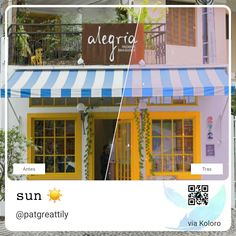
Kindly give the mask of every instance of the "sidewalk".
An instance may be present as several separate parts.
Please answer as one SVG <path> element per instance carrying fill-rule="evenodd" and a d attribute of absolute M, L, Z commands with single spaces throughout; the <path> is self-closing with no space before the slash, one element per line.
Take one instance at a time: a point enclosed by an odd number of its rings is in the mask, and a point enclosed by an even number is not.
<path fill-rule="evenodd" d="M 226 232 L 171 232 L 119 232 L 11 232 L 6 230 L 4 224 L 4 222 L 0 222 L 0 235 L 3 236 L 34 236 L 32 235 L 41 236 L 64 236 L 62 235 L 69 236 L 115 236 L 113 235 L 122 236 L 169 236 L 173 235 L 180 236 L 199 236 L 197 235 L 206 236 L 213 236 L 217 235 L 222 236 L 236 236 L 236 210 L 232 210 L 232 226 L 230 230 Z"/>

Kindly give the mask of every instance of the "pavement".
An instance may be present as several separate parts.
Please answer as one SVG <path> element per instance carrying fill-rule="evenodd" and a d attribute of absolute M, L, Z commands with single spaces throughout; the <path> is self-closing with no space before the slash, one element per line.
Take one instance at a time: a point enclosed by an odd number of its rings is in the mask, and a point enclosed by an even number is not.
<path fill-rule="evenodd" d="M 12 232 L 8 231 L 5 227 L 4 221 L 0 221 L 0 236 L 65 236 L 117 236 L 170 236 L 174 235 L 179 236 L 213 236 L 217 235 L 222 236 L 236 236 L 236 209 L 235 209 L 233 210 L 232 211 L 232 225 L 229 231 L 223 232 L 219 231 L 215 232 Z"/>

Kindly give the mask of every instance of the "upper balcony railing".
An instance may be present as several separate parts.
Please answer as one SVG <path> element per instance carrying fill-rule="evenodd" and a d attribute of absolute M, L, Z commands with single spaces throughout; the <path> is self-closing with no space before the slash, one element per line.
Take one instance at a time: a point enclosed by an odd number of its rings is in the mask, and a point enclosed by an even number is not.
<path fill-rule="evenodd" d="M 83 51 L 82 43 L 83 31 L 83 24 L 13 24 L 8 28 L 9 46 L 9 64 L 12 65 L 78 65 L 78 58 L 85 58 L 86 51 Z M 148 27 L 144 27 L 144 33 L 143 37 L 144 45 L 144 59 L 145 64 L 166 64 L 166 25 L 161 23 L 155 23 Z"/>

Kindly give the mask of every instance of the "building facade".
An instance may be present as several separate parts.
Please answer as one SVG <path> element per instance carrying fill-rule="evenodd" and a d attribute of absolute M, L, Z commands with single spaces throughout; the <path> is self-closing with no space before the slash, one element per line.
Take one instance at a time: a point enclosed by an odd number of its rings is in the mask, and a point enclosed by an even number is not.
<path fill-rule="evenodd" d="M 23 133 L 35 144 L 28 149 L 23 161 L 30 163 L 45 163 L 46 175 L 28 176 L 28 179 L 86 179 L 97 180 L 102 179 L 102 155 L 105 144 L 111 146 L 107 179 L 122 180 L 155 179 L 211 179 L 206 175 L 191 175 L 191 163 L 222 163 L 224 167 L 223 175 L 214 176 L 214 179 L 225 179 L 228 174 L 228 71 L 227 32 L 226 28 L 227 10 L 223 8 L 208 9 L 200 8 L 169 8 L 167 12 L 158 12 L 152 16 L 152 22 L 143 22 L 136 28 L 131 22 L 111 22 L 123 14 L 115 9 L 106 10 L 106 21 L 103 17 L 96 19 L 98 24 L 88 22 L 89 14 L 93 15 L 96 9 L 82 9 L 71 12 L 72 18 L 77 20 L 70 25 L 65 21 L 64 12 L 60 10 L 51 13 L 34 10 L 30 12 L 18 12 L 19 20 L 24 16 L 27 22 L 9 26 L 9 42 L 16 47 L 9 48 L 8 91 L 8 127 L 19 125 Z M 112 46 L 104 49 L 101 45 L 103 36 L 126 37 L 129 31 L 130 43 L 123 45 L 118 53 Z M 132 51 L 132 36 L 136 33 L 137 41 Z M 92 49 L 83 44 L 91 39 Z M 159 21 L 155 21 L 155 16 L 164 15 Z M 86 32 L 86 26 L 92 32 L 89 36 Z M 1 96 L 5 97 L 5 91 L 2 87 Z M 24 39 L 26 43 L 22 46 Z"/>

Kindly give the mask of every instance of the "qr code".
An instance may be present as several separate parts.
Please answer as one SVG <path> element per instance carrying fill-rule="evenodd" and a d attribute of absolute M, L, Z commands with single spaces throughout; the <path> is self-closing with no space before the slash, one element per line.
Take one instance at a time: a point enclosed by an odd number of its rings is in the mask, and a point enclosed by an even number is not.
<path fill-rule="evenodd" d="M 194 206 L 195 205 L 208 205 L 208 192 L 209 188 L 208 185 L 188 185 L 188 205 Z"/>

